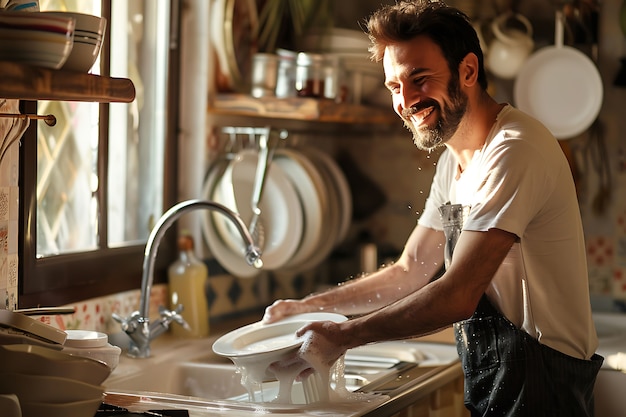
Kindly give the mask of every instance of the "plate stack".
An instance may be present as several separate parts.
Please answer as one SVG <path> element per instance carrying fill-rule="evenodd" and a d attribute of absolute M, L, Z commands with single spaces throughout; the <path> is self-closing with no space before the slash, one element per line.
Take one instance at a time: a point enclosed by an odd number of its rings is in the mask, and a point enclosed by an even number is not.
<path fill-rule="evenodd" d="M 111 374 L 111 368 L 103 362 L 88 358 L 70 355 L 61 351 L 65 338 L 65 333 L 25 316 L 6 310 L 0 310 L 0 324 L 2 328 L 9 329 L 13 336 L 2 338 L 4 344 L 0 344 L 0 408 L 2 416 L 41 417 L 92 417 L 98 409 L 102 401 L 105 388 L 100 384 Z M 28 344 L 29 339 L 34 342 Z"/>
<path fill-rule="evenodd" d="M 278 270 L 303 271 L 311 269 L 321 263 L 346 236 L 352 215 L 352 200 L 347 180 L 334 160 L 329 156 L 313 148 L 300 150 L 283 148 L 276 150 L 265 176 L 262 198 L 259 204 L 261 212 L 259 219 L 263 236 L 262 258 L 265 270 Z M 252 216 L 252 194 L 259 153 L 256 149 L 244 149 L 230 159 L 224 159 L 215 163 L 209 172 L 204 186 L 203 197 L 220 203 L 239 213 L 246 224 Z M 244 244 L 235 227 L 228 219 L 217 213 L 207 213 L 203 218 L 203 233 L 208 246 L 216 260 L 235 277 L 251 277 L 257 275 L 259 271 L 244 261 Z"/>

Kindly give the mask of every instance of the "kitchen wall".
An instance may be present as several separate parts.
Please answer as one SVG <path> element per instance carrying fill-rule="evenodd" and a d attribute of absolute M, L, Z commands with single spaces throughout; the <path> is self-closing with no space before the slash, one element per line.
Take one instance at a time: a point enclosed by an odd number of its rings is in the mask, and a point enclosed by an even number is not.
<path fill-rule="evenodd" d="M 333 155 L 347 153 L 358 167 L 376 187 L 384 191 L 387 201 L 370 216 L 353 224 L 345 244 L 340 247 L 327 263 L 317 270 L 295 276 L 284 274 L 265 274 L 255 280 L 241 280 L 228 275 L 216 263 L 210 262 L 210 280 L 209 297 L 212 319 L 226 317 L 236 312 L 258 310 L 274 298 L 295 297 L 311 292 L 319 283 L 334 284 L 358 273 L 357 246 L 364 241 L 364 233 L 378 245 L 382 261 L 397 254 L 417 219 L 428 191 L 436 157 L 416 150 L 406 131 L 401 126 L 390 131 L 375 131 L 368 134 L 351 131 L 337 131 L 336 135 L 301 135 L 300 140 L 313 142 Z M 620 58 L 626 55 L 626 39 L 620 30 L 618 18 L 622 0 L 605 0 L 601 7 L 597 63 L 604 81 L 604 104 L 599 118 L 606 155 L 598 150 L 588 132 L 568 141 L 580 180 L 580 200 L 587 242 L 590 283 L 595 309 L 618 311 L 626 309 L 626 196 L 623 192 L 626 172 L 625 140 L 626 122 L 622 110 L 626 101 L 626 89 L 612 85 L 620 67 Z M 41 319 L 61 327 L 91 327 L 113 331 L 118 328 L 110 326 L 110 312 L 114 309 L 130 312 L 138 305 L 137 291 L 78 303 L 76 315 Z M 534 25 L 539 47 L 549 44 L 553 35 L 552 3 L 539 0 L 523 0 L 518 2 L 520 11 L 527 15 Z M 355 16 L 361 16 L 376 7 L 377 1 L 341 2 L 346 8 L 338 11 L 338 20 L 343 27 L 357 28 Z M 480 19 L 490 19 L 495 11 L 486 5 L 487 2 L 450 1 L 466 8 Z M 492 78 L 492 89 L 499 100 L 513 102 L 510 83 Z M 153 304 L 166 303 L 167 287 L 155 286 Z M 608 189 L 604 189 L 601 172 L 607 166 L 611 181 Z M 10 285 L 5 272 L 0 275 L 0 290 Z M 597 202 L 606 197 L 606 204 L 600 209 Z M 7 186 L 0 183 L 0 190 Z"/>

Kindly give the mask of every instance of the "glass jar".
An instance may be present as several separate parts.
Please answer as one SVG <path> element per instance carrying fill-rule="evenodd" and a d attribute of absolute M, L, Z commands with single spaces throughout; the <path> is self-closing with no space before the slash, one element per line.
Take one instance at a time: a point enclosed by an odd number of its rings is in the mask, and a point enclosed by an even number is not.
<path fill-rule="evenodd" d="M 295 76 L 297 53 L 286 49 L 277 49 L 276 52 L 278 59 L 277 79 L 275 91 L 276 98 L 296 97 L 295 82 Z"/>
<path fill-rule="evenodd" d="M 300 97 L 306 97 L 336 99 L 339 97 L 341 78 L 341 68 L 339 56 L 300 52 L 297 56 L 296 61 L 295 84 L 296 95 Z"/>

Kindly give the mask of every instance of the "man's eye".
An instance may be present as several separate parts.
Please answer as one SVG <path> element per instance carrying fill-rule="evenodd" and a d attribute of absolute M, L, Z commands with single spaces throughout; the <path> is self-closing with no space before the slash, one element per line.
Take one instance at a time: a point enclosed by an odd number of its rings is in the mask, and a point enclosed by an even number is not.
<path fill-rule="evenodd" d="M 426 81 L 426 77 L 420 76 L 421 77 L 416 77 L 413 81 L 414 84 L 417 85 L 423 85 Z"/>

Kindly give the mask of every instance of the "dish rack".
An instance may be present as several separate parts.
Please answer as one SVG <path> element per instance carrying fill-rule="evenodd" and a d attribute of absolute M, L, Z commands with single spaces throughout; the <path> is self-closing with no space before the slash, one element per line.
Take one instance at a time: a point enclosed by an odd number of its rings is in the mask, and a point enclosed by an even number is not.
<path fill-rule="evenodd" d="M 289 136 L 288 131 L 284 129 L 275 129 L 271 127 L 243 127 L 227 126 L 222 128 L 222 132 L 229 136 L 224 150 L 219 157 L 229 159 L 233 159 L 238 152 L 243 149 L 255 149 L 259 151 L 259 156 L 255 175 L 252 195 L 251 200 L 251 205 L 253 216 L 248 223 L 248 230 L 253 237 L 262 238 L 258 231 L 257 226 L 259 216 L 261 212 L 259 206 L 262 197 L 267 171 L 271 164 L 277 146 Z M 261 247 L 263 242 L 257 242 Z"/>

